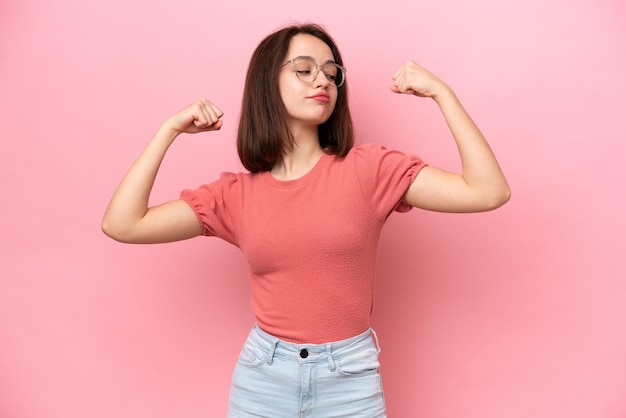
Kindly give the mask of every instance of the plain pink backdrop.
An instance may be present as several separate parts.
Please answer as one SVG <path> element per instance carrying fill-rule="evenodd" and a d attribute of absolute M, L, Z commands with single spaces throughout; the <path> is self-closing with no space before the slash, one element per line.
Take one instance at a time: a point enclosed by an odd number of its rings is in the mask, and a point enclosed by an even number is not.
<path fill-rule="evenodd" d="M 201 238 L 169 245 L 133 246 L 118 244 L 102 235 L 99 224 L 106 204 L 122 175 L 165 117 L 203 95 L 224 109 L 224 128 L 219 133 L 180 138 L 166 157 L 153 196 L 154 202 L 177 197 L 180 190 L 215 179 L 222 170 L 239 170 L 234 141 L 244 76 L 250 54 L 264 35 L 289 22 L 314 20 L 325 25 L 338 41 L 346 62 L 358 142 L 375 142 L 420 155 L 431 164 L 457 170 L 459 164 L 454 145 L 433 102 L 388 92 L 392 73 L 407 59 L 415 59 L 450 83 L 491 142 L 513 188 L 513 198 L 505 207 L 487 214 L 455 215 L 417 211 L 391 217 L 382 237 L 374 322 L 382 344 L 383 375 L 390 417 L 459 418 L 622 418 L 626 416 L 626 292 L 625 242 L 626 182 L 623 172 L 626 136 L 626 7 L 618 0 L 363 2 L 144 0 L 77 1 L 3 0 L 0 4 L 0 178 L 2 195 L 0 285 L 0 414 L 1 418 L 224 417 L 231 369 L 253 319 L 249 308 L 246 264 L 237 249 L 218 240 Z"/>

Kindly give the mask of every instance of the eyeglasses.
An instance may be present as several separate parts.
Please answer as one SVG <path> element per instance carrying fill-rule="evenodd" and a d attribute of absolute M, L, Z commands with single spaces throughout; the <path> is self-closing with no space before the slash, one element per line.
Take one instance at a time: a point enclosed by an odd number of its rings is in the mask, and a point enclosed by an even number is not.
<path fill-rule="evenodd" d="M 336 87 L 339 87 L 344 84 L 346 68 L 334 62 L 328 62 L 322 65 L 317 65 L 315 61 L 312 57 L 304 56 L 300 56 L 290 60 L 283 64 L 283 65 L 293 64 L 295 74 L 302 82 L 312 82 L 317 79 L 320 69 L 331 84 Z"/>

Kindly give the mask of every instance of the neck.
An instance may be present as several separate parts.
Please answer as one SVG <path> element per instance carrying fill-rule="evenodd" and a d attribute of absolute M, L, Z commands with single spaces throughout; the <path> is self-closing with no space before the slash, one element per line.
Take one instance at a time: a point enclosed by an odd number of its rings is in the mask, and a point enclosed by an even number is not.
<path fill-rule="evenodd" d="M 315 131 L 301 132 L 294 134 L 295 144 L 293 150 L 287 152 L 280 161 L 276 162 L 270 173 L 276 178 L 282 180 L 289 180 L 296 179 L 303 176 L 311 170 L 319 160 L 324 152 L 320 145 L 316 127 Z"/>

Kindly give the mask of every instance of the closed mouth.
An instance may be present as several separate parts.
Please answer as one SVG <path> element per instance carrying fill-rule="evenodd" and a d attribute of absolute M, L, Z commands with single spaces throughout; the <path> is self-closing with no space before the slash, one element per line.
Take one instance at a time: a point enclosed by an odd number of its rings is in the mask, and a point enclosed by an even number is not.
<path fill-rule="evenodd" d="M 327 94 L 317 94 L 315 95 L 310 97 L 310 98 L 319 100 L 323 100 L 328 101 L 329 99 L 329 95 Z"/>

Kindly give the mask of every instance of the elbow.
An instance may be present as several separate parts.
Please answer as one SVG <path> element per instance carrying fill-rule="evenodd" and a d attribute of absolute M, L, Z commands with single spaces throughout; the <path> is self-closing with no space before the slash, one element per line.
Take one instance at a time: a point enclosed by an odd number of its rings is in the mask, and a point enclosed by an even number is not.
<path fill-rule="evenodd" d="M 103 233 L 112 239 L 116 241 L 124 243 L 128 243 L 130 241 L 126 238 L 127 234 L 124 233 L 123 228 L 121 228 L 105 216 L 101 223 L 101 229 Z"/>
<path fill-rule="evenodd" d="M 119 242 L 118 235 L 115 230 L 115 229 L 109 221 L 105 218 L 104 218 L 101 223 L 101 229 L 104 234 L 109 237 Z"/>
<path fill-rule="evenodd" d="M 507 184 L 506 189 L 503 194 L 503 198 L 501 206 L 508 202 L 511 198 L 511 190 L 509 186 Z"/>
<path fill-rule="evenodd" d="M 511 191 L 508 185 L 504 185 L 504 186 L 493 192 L 487 201 L 486 209 L 487 211 L 494 210 L 501 207 L 509 201 L 511 197 Z"/>
<path fill-rule="evenodd" d="M 110 224 L 103 220 L 103 221 L 101 224 L 101 229 L 104 234 L 109 237 L 113 239 L 115 239 L 115 234 L 110 225 Z"/>

